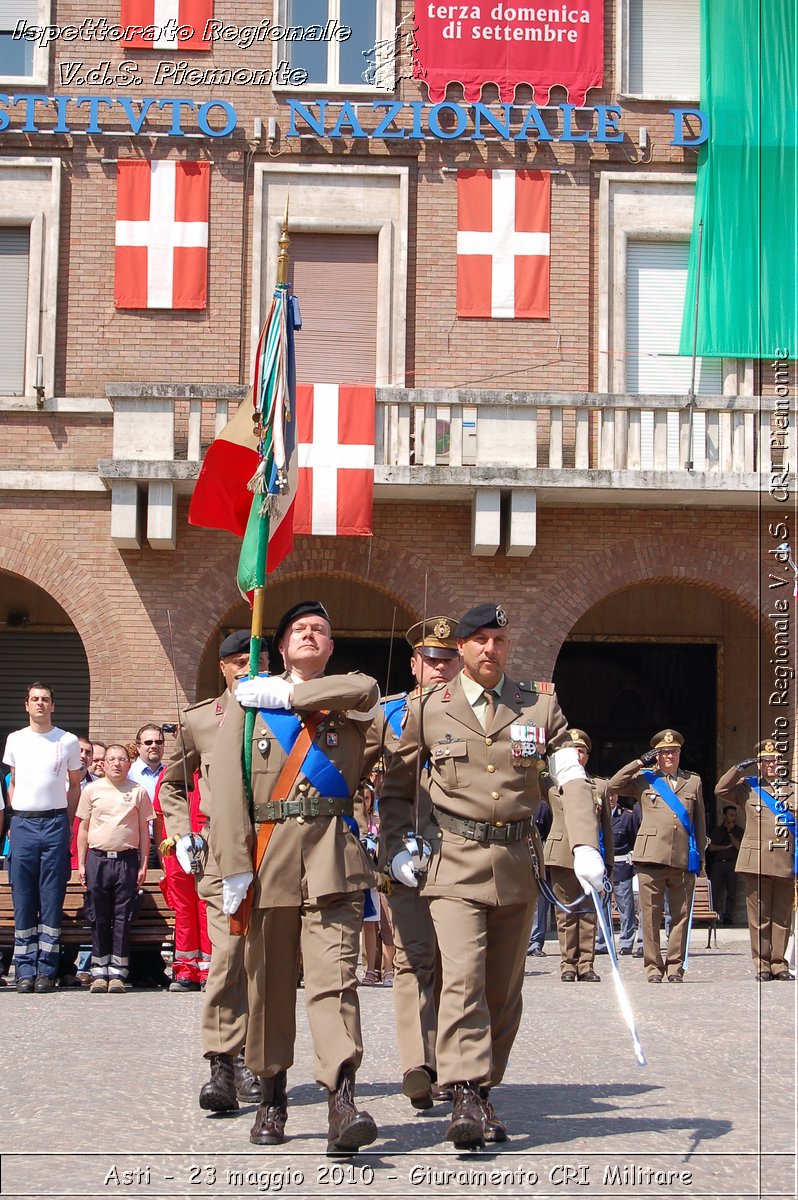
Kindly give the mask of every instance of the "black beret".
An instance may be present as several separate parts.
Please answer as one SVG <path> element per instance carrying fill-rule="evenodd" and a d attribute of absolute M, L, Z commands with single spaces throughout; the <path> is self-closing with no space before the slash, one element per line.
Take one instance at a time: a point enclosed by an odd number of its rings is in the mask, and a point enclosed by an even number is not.
<path fill-rule="evenodd" d="M 507 614 L 501 605 L 491 604 L 484 604 L 476 606 L 469 610 L 460 620 L 457 627 L 457 639 L 467 639 L 481 628 L 504 628 L 508 623 Z"/>
<path fill-rule="evenodd" d="M 220 659 L 250 651 L 251 634 L 250 631 L 245 629 L 236 631 L 228 635 L 223 641 L 219 649 L 219 655 Z"/>
<path fill-rule="evenodd" d="M 311 600 L 306 600 L 295 605 L 285 612 L 277 624 L 273 640 L 273 645 L 277 649 L 288 626 L 295 620 L 304 615 L 317 615 L 322 617 L 331 625 L 330 617 L 323 605 L 319 601 Z"/>

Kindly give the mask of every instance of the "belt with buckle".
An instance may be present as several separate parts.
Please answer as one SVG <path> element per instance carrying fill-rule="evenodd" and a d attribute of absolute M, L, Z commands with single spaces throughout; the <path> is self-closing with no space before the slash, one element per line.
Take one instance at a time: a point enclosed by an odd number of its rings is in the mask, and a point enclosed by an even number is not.
<path fill-rule="evenodd" d="M 354 816 L 354 800 L 350 797 L 307 796 L 296 800 L 260 803 L 254 805 L 254 819 L 256 824 L 279 821 L 288 818 L 304 819 L 308 818 L 338 816 Z"/>
<path fill-rule="evenodd" d="M 90 847 L 89 851 L 101 857 L 109 859 L 116 859 L 135 854 L 138 860 L 139 852 L 137 848 L 127 848 L 116 851 L 108 851 L 94 847 Z"/>
<path fill-rule="evenodd" d="M 614 864 L 631 864 L 633 860 L 631 851 L 625 854 L 616 854 L 614 857 Z"/>
<path fill-rule="evenodd" d="M 32 819 L 46 819 L 68 814 L 66 806 L 61 808 L 42 811 L 34 810 L 21 810 L 11 807 L 9 811 L 14 816 Z"/>
<path fill-rule="evenodd" d="M 489 843 L 508 843 L 521 841 L 527 838 L 531 831 L 531 819 L 526 819 L 501 823 L 463 819 L 433 806 L 433 815 L 439 826 L 451 832 L 470 840 Z"/>

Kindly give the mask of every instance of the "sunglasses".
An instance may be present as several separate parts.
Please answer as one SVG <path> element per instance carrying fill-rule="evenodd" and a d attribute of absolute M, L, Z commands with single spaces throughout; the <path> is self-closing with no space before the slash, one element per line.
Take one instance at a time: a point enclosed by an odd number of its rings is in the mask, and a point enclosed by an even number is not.
<path fill-rule="evenodd" d="M 148 740 L 143 740 L 140 744 L 147 746 L 156 745 L 164 745 L 164 739 L 160 739 Z"/>

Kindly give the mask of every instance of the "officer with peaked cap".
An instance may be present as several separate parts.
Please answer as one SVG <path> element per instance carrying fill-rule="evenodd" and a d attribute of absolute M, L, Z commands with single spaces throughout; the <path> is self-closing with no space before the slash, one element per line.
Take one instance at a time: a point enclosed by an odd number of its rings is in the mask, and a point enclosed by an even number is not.
<path fill-rule="evenodd" d="M 302 949 L 307 1012 L 315 1053 L 315 1076 L 329 1094 L 328 1154 L 348 1154 L 373 1141 L 378 1133 L 370 1114 L 357 1110 L 354 1101 L 355 1076 L 363 1051 L 356 976 L 364 890 L 377 882 L 360 842 L 353 816 L 354 794 L 362 777 L 367 728 L 379 710 L 377 681 L 360 674 L 323 677 L 334 648 L 329 615 L 319 601 L 305 601 L 290 608 L 277 625 L 274 641 L 287 669 L 282 676 L 259 676 L 238 684 L 215 748 L 211 777 L 224 783 L 215 797 L 210 841 L 222 875 L 225 912 L 235 915 L 254 883 L 245 951 L 249 1007 L 246 1063 L 261 1079 L 262 1098 L 249 1138 L 256 1145 L 282 1144 L 288 1115 L 287 1072 L 294 1058 L 297 960 Z M 251 746 L 251 806 L 241 768 L 246 706 L 258 709 Z"/>
<path fill-rule="evenodd" d="M 435 1048 L 437 1026 L 436 1007 L 436 977 L 437 943 L 426 897 L 416 888 L 393 880 L 388 893 L 396 951 L 393 996 L 399 1054 L 403 1075 L 403 1091 L 415 1109 L 428 1109 L 437 1095 Z M 417 684 L 410 696 L 419 697 L 421 690 L 450 682 L 460 669 L 455 620 L 442 614 L 414 624 L 404 637 L 412 649 L 410 667 Z M 388 697 L 382 704 L 382 713 L 370 729 L 367 767 L 382 752 L 388 761 L 400 738 L 406 715 L 408 696 L 407 692 Z M 407 829 L 407 813 L 404 806 L 380 806 L 380 866 L 387 867 L 386 846 L 398 843 Z M 418 812 L 414 814 L 414 827 L 428 837 L 431 809 L 424 770 L 419 788 Z"/>
<path fill-rule="evenodd" d="M 682 982 L 689 934 L 689 918 L 696 875 L 703 871 L 706 842 L 706 823 L 701 781 L 697 774 L 681 770 L 679 764 L 684 738 L 675 729 L 664 729 L 651 738 L 651 750 L 618 771 L 608 782 L 609 790 L 637 799 L 641 820 L 633 851 L 633 859 L 639 880 L 640 918 L 643 940 L 644 969 L 649 982 L 658 984 L 666 973 L 669 982 Z M 671 923 L 665 961 L 661 953 L 660 932 L 667 894 Z"/>
<path fill-rule="evenodd" d="M 721 799 L 732 802 L 745 811 L 745 828 L 735 869 L 743 876 L 746 888 L 746 904 L 752 954 L 757 981 L 792 981 L 786 958 L 794 898 L 796 797 L 794 784 L 787 776 L 786 769 L 779 770 L 779 754 L 774 740 L 767 739 L 758 743 L 755 751 L 756 757 L 738 764 L 723 775 L 716 786 L 715 793 Z"/>
<path fill-rule="evenodd" d="M 226 685 L 222 694 L 189 707 L 184 713 L 174 752 L 160 782 L 159 796 L 168 837 L 175 845 L 178 862 L 188 874 L 192 871 L 192 855 L 199 854 L 200 871 L 196 878 L 198 894 L 205 901 L 212 952 L 204 998 L 201 1035 L 204 1057 L 210 1061 L 210 1079 L 203 1084 L 199 1097 L 200 1108 L 221 1113 L 239 1108 L 238 1102 L 260 1102 L 260 1081 L 246 1068 L 242 1052 L 246 1038 L 247 1018 L 246 985 L 242 939 L 231 935 L 227 916 L 222 912 L 222 880 L 207 839 L 212 807 L 209 773 L 212 754 L 235 682 L 249 673 L 250 631 L 241 629 L 225 637 L 219 648 L 219 666 Z M 190 799 L 186 794 L 186 781 L 191 789 L 195 775 L 199 778 L 200 811 L 205 823 L 199 836 L 192 835 Z M 268 657 L 262 654 L 262 667 L 268 667 Z"/>
<path fill-rule="evenodd" d="M 442 977 L 436 1052 L 439 1083 L 453 1091 L 453 1115 L 445 1137 L 460 1149 L 506 1140 L 507 1133 L 489 1098 L 490 1089 L 501 1081 L 520 1022 L 526 949 L 537 897 L 536 870 L 542 869 L 538 858 L 533 867 L 533 815 L 540 799 L 538 761 L 545 754 L 562 790 L 566 826 L 582 886 L 600 886 L 605 869 L 597 848 L 596 825 L 591 791 L 567 733 L 567 724 L 550 683 L 514 682 L 504 672 L 510 649 L 508 616 L 501 605 L 485 604 L 470 609 L 460 621 L 456 635 L 464 667 L 454 680 L 408 700 L 406 725 L 390 763 L 383 789 L 382 810 L 402 810 L 390 818 L 391 828 L 412 830 L 416 773 L 429 761 L 428 789 L 437 828 L 430 860 L 426 847 L 394 838 L 387 848 L 392 876 L 412 887 L 421 884 L 430 906 L 441 955 Z"/>
<path fill-rule="evenodd" d="M 601 982 L 594 968 L 597 921 L 595 906 L 585 895 L 573 869 L 573 855 L 567 833 L 561 793 L 549 776 L 545 776 L 541 783 L 552 811 L 552 825 L 545 844 L 544 860 L 549 871 L 555 896 L 567 909 L 556 907 L 556 919 L 561 958 L 560 977 L 562 982 Z M 614 857 L 610 808 L 607 779 L 587 776 L 592 793 L 598 837 L 607 871 L 611 873 Z M 586 766 L 592 743 L 584 731 L 572 727 L 568 732 L 571 743 L 576 749 L 582 768 Z"/>

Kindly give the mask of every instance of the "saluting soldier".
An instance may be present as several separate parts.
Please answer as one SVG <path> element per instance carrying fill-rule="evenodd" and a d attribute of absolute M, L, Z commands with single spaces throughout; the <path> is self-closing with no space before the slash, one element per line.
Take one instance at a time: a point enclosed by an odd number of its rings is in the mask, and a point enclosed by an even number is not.
<path fill-rule="evenodd" d="M 706 840 L 706 823 L 701 781 L 698 774 L 681 770 L 679 764 L 684 737 L 674 729 L 664 729 L 651 738 L 652 750 L 625 766 L 609 780 L 608 787 L 619 794 L 636 798 L 640 806 L 641 824 L 634 843 L 633 858 L 639 880 L 640 920 L 643 937 L 644 967 L 649 983 L 659 983 L 667 971 L 668 982 L 683 982 L 691 905 L 696 875 L 703 871 Z M 660 932 L 667 894 L 671 923 L 665 961 L 661 953 Z"/>
<path fill-rule="evenodd" d="M 219 730 L 223 722 L 234 683 L 249 673 L 250 632 L 242 629 L 229 635 L 221 642 L 219 667 L 227 687 L 218 697 L 197 703 L 185 711 L 174 751 L 161 780 L 159 796 L 167 833 L 183 871 L 192 874 L 192 860 L 196 858 L 200 869 L 196 875 L 197 889 L 206 906 L 212 951 L 203 1004 L 201 1039 L 204 1057 L 210 1061 L 210 1079 L 203 1084 L 199 1096 L 200 1108 L 221 1113 L 237 1109 L 239 1100 L 245 1103 L 261 1102 L 260 1081 L 245 1065 L 243 1054 L 247 1025 L 246 979 L 244 973 L 243 938 L 231 935 L 229 921 L 222 908 L 222 878 L 207 839 L 212 810 L 209 774 L 211 757 Z M 199 783 L 200 811 L 205 823 L 199 835 L 192 834 L 187 783 L 190 790 L 196 775 Z"/>
<path fill-rule="evenodd" d="M 561 958 L 560 975 L 561 982 L 600 982 L 600 977 L 594 969 L 597 917 L 594 904 L 585 894 L 573 868 L 573 853 L 567 834 L 562 795 L 552 780 L 546 775 L 541 782 L 552 811 L 552 825 L 545 844 L 544 860 L 550 873 L 554 894 L 562 904 L 571 906 L 581 899 L 583 904 L 566 910 L 556 907 L 556 919 Z M 611 872 L 613 864 L 613 848 L 611 818 L 606 779 L 586 775 L 592 794 L 600 847 L 607 871 Z M 592 743 L 584 731 L 573 728 L 569 730 L 570 742 L 576 749 L 582 768 L 586 766 Z"/>
<path fill-rule="evenodd" d="M 600 886 L 605 868 L 598 851 L 592 794 L 567 733 L 567 724 L 550 683 L 516 683 L 504 674 L 510 646 L 507 614 L 499 604 L 482 604 L 468 611 L 458 624 L 457 639 L 464 667 L 454 680 L 408 700 L 407 721 L 387 771 L 382 800 L 383 814 L 401 808 L 401 815 L 390 813 L 391 828 L 411 830 L 408 846 L 395 836 L 387 848 L 393 877 L 414 887 L 422 880 L 440 948 L 442 975 L 436 1054 L 439 1083 L 453 1091 L 453 1115 L 445 1137 L 460 1149 L 506 1140 L 508 1132 L 489 1101 L 490 1088 L 501 1082 L 520 1021 L 526 949 L 538 894 L 532 857 L 533 815 L 540 798 L 537 759 L 545 754 L 563 792 L 566 826 L 582 886 Z M 428 788 L 437 830 L 426 875 L 428 852 L 412 837 L 416 774 L 429 762 Z"/>
<path fill-rule="evenodd" d="M 363 1051 L 356 974 L 365 889 L 376 885 L 376 878 L 358 838 L 353 797 L 362 777 L 367 726 L 377 714 L 379 690 L 375 679 L 359 674 L 322 677 L 333 650 L 330 618 L 319 601 L 303 601 L 287 611 L 277 625 L 274 641 L 287 669 L 282 676 L 260 676 L 237 685 L 213 755 L 214 811 L 210 829 L 211 845 L 223 877 L 224 909 L 235 914 L 256 877 L 245 950 L 249 1008 L 246 1062 L 261 1079 L 262 1100 L 249 1139 L 256 1145 L 282 1144 L 288 1114 L 287 1072 L 294 1059 L 297 961 L 301 946 L 307 1011 L 315 1053 L 315 1077 L 329 1093 L 328 1154 L 349 1153 L 376 1139 L 376 1125 L 369 1114 L 355 1109 L 354 1086 Z M 245 705 L 258 708 L 252 743 L 251 811 L 241 768 Z"/>
<path fill-rule="evenodd" d="M 435 1052 L 437 1024 L 436 1010 L 437 942 L 426 896 L 404 882 L 392 882 L 388 894 L 395 945 L 393 997 L 400 1062 L 403 1074 L 402 1089 L 415 1109 L 430 1109 L 435 1098 L 443 1098 L 434 1084 L 437 1078 Z M 452 681 L 460 667 L 456 636 L 457 621 L 441 614 L 413 625 L 404 636 L 412 649 L 410 666 L 417 685 L 410 695 L 417 698 L 423 690 Z M 385 698 L 381 715 L 370 729 L 367 765 L 382 749 L 387 760 L 398 743 L 406 717 L 408 698 L 407 692 Z M 380 804 L 380 866 L 387 866 L 386 846 L 394 846 L 407 831 L 407 813 L 404 806 Z M 425 836 L 430 837 L 431 807 L 424 768 L 414 825 Z"/>
<path fill-rule="evenodd" d="M 747 915 L 753 960 L 758 981 L 792 981 L 786 958 L 794 898 L 796 807 L 795 791 L 791 780 L 784 786 L 778 782 L 779 758 L 775 741 L 768 739 L 758 743 L 755 750 L 756 757 L 738 764 L 723 775 L 716 786 L 715 794 L 724 800 L 733 802 L 745 811 L 746 823 L 735 870 L 743 875 L 746 888 Z"/>

